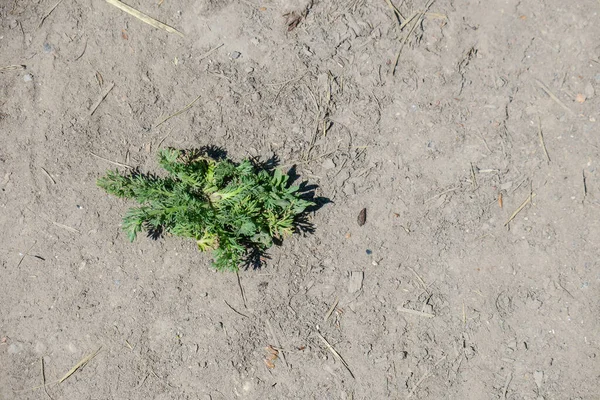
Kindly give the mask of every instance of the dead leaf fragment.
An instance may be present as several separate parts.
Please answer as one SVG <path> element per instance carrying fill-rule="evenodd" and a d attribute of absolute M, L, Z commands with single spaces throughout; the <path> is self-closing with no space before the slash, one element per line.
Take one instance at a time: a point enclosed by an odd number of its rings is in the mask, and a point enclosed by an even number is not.
<path fill-rule="evenodd" d="M 363 208 L 360 212 L 357 219 L 357 222 L 359 226 L 363 226 L 366 222 L 367 216 L 367 209 L 365 208 Z"/>
<path fill-rule="evenodd" d="M 271 344 L 264 349 L 266 350 L 273 355 L 276 356 L 278 355 L 279 351 L 271 346 Z"/>
<path fill-rule="evenodd" d="M 586 96 L 584 94 L 578 93 L 576 96 L 576 101 L 579 103 L 584 103 L 586 100 Z"/>
<path fill-rule="evenodd" d="M 288 27 L 288 32 L 293 30 L 298 26 L 302 19 L 302 15 L 298 14 L 297 12 L 293 11 L 294 12 L 290 12 L 283 15 L 286 19 L 286 24 Z"/>
<path fill-rule="evenodd" d="M 122 33 L 121 35 L 124 40 L 128 40 L 129 38 L 127 31 L 124 29 L 122 29 Z"/>

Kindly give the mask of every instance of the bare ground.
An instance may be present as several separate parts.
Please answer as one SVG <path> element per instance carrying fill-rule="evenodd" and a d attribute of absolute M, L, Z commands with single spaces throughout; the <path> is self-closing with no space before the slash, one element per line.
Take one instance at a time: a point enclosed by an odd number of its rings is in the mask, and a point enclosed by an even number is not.
<path fill-rule="evenodd" d="M 289 1 L 131 0 L 126 3 L 184 32 L 185 38 L 150 27 L 102 0 L 43 1 L 4 0 L 0 6 L 0 67 L 25 65 L 0 71 L 0 263 L 0 399 L 288 399 L 428 399 L 598 399 L 599 362 L 600 206 L 599 177 L 600 7 L 599 1 L 435 1 L 424 11 L 425 2 L 395 2 L 403 17 L 417 16 L 402 29 L 385 0 L 315 1 L 312 5 Z M 316 233 L 296 235 L 272 250 L 265 268 L 233 274 L 213 272 L 209 255 L 199 254 L 192 243 L 174 238 L 128 243 L 118 224 L 129 204 L 106 195 L 94 183 L 113 164 L 99 157 L 153 171 L 158 146 L 190 148 L 209 144 L 225 148 L 231 158 L 278 156 L 283 167 L 295 165 L 302 178 L 320 186 L 316 193 L 333 201 L 311 216 Z M 60 384 L 54 383 L 81 360 L 100 348 L 98 355 Z M 157 127 L 157 122 L 201 96 L 188 110 Z M 367 223 L 358 227 L 357 214 L 367 207 Z M 275 360 L 267 346 L 280 349 Z M 346 361 L 347 370 L 329 346 Z M 512 213 L 526 203 L 509 224 Z"/>

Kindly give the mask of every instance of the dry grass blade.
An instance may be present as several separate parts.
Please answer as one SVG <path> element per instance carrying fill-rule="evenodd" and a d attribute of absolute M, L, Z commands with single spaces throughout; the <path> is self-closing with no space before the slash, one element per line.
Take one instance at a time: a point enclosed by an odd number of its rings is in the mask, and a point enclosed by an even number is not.
<path fill-rule="evenodd" d="M 156 28 L 165 30 L 170 33 L 174 33 L 180 35 L 178 36 L 184 37 L 184 34 L 174 28 L 159 21 L 125 4 L 118 0 L 105 0 L 110 4 L 133 16 L 146 23 Z"/>
<path fill-rule="evenodd" d="M 56 181 L 55 180 L 45 168 L 41 167 L 40 167 L 41 169 L 45 174 L 51 181 L 54 184 L 56 184 Z"/>
<path fill-rule="evenodd" d="M 26 69 L 26 66 L 24 65 L 10 65 L 8 66 L 0 67 L 0 72 L 4 72 L 16 70 L 22 70 Z"/>
<path fill-rule="evenodd" d="M 78 370 L 83 367 L 90 361 L 100 352 L 101 348 L 101 346 L 99 349 L 85 357 L 81 360 L 58 381 L 58 383 L 62 383 L 63 382 L 71 376 Z"/>
<path fill-rule="evenodd" d="M 401 53 L 409 38 L 412 33 L 416 28 L 422 21 L 426 12 L 430 8 L 434 1 L 435 0 L 429 0 L 420 14 L 416 22 L 412 26 L 410 30 L 404 38 L 396 57 L 392 71 L 392 75 L 395 75 L 395 72 L 400 59 Z M 400 26 L 403 28 L 405 24 Z"/>
<path fill-rule="evenodd" d="M 411 14 L 411 16 L 404 20 L 402 24 L 400 25 L 399 29 L 402 30 L 412 21 L 419 15 L 419 12 L 415 12 Z"/>
<path fill-rule="evenodd" d="M 339 298 L 337 296 L 335 300 L 335 301 L 329 309 L 324 318 L 325 323 L 330 317 L 337 306 L 339 302 Z"/>
<path fill-rule="evenodd" d="M 392 0 L 386 0 L 386 1 L 388 5 L 397 17 L 399 23 L 406 19 L 402 16 L 402 15 L 399 10 L 391 1 Z"/>
<path fill-rule="evenodd" d="M 550 163 L 551 160 L 548 153 L 545 143 L 542 131 L 541 124 L 541 120 L 539 116 L 538 117 L 538 132 L 540 143 L 544 152 L 546 158 L 548 163 Z"/>
<path fill-rule="evenodd" d="M 531 193 L 525 201 L 516 209 L 505 223 L 504 226 L 506 226 L 522 211 L 525 206 L 531 202 L 536 195 L 535 193 Z"/>
<path fill-rule="evenodd" d="M 103 92 L 98 100 L 94 104 L 91 108 L 90 111 L 89 116 L 92 116 L 95 112 L 101 103 L 112 90 L 116 84 L 112 83 L 111 84 L 104 92 Z"/>
<path fill-rule="evenodd" d="M 555 95 L 554 95 L 546 85 L 540 81 L 536 79 L 535 81 L 538 86 L 553 100 L 572 115 L 576 114 L 567 106 Z"/>
<path fill-rule="evenodd" d="M 31 246 L 22 256 L 19 262 L 16 267 L 17 268 L 21 265 L 26 256 L 28 256 L 30 251 L 32 250 L 36 243 L 35 241 Z"/>
<path fill-rule="evenodd" d="M 417 316 L 427 318 L 433 318 L 436 316 L 433 314 L 427 313 L 402 307 L 398 308 L 398 311 Z"/>
<path fill-rule="evenodd" d="M 129 169 L 133 170 L 135 168 L 129 165 L 113 161 L 98 155 L 92 152 L 89 152 L 89 154 L 104 161 L 108 162 L 115 165 L 123 167 Z"/>
<path fill-rule="evenodd" d="M 76 229 L 66 225 L 53 221 L 51 221 L 54 225 L 69 231 L 73 233 L 80 233 L 80 231 Z"/>
<path fill-rule="evenodd" d="M 349 372 L 353 379 L 356 379 L 354 375 L 350 369 L 349 366 L 346 362 L 341 356 L 331 345 L 319 332 L 316 332 L 318 336 L 328 349 L 334 356 L 337 360 L 338 359 L 347 370 Z"/>
<path fill-rule="evenodd" d="M 166 117 L 159 122 L 155 127 L 156 128 L 158 127 L 170 119 L 183 113 L 190 109 L 193 105 L 194 104 L 200 99 L 201 95 L 200 95 L 182 109 L 173 114 Z"/>
<path fill-rule="evenodd" d="M 453 191 L 459 190 L 461 188 L 459 187 L 454 187 L 449 189 L 448 189 L 428 199 L 424 201 L 424 205 L 425 204 L 442 196 Z"/>
<path fill-rule="evenodd" d="M 220 48 L 225 44 L 222 43 L 217 46 L 209 50 L 205 53 L 200 56 L 198 60 L 199 61 L 207 57 L 214 52 Z"/>

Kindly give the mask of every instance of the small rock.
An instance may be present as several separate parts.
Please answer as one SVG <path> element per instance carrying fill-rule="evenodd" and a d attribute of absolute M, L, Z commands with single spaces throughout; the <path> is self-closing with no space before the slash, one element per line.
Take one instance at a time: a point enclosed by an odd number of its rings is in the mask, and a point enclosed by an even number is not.
<path fill-rule="evenodd" d="M 241 55 L 241 53 L 237 51 L 233 51 L 230 55 L 231 58 L 234 59 L 238 59 Z"/>
<path fill-rule="evenodd" d="M 33 76 L 31 74 L 28 74 L 24 75 L 23 79 L 25 82 L 29 82 L 33 80 Z"/>
<path fill-rule="evenodd" d="M 46 42 L 43 46 L 43 51 L 46 53 L 50 53 L 53 49 L 51 45 L 47 43 Z"/>
<path fill-rule="evenodd" d="M 252 74 L 250 73 L 254 72 L 254 68 L 253 67 L 249 67 L 245 69 L 245 72 L 248 74 Z"/>
<path fill-rule="evenodd" d="M 257 92 L 253 94 L 252 94 L 251 98 L 253 102 L 257 102 L 261 100 L 261 94 Z"/>
<path fill-rule="evenodd" d="M 348 292 L 350 293 L 354 293 L 360 290 L 362 287 L 364 276 L 364 272 L 360 271 L 352 271 L 351 273 L 349 282 L 348 287 Z"/>
<path fill-rule="evenodd" d="M 584 94 L 580 93 L 579 92 L 576 96 L 576 101 L 579 103 L 584 103 L 586 100 L 586 96 Z"/>
<path fill-rule="evenodd" d="M 335 164 L 332 159 L 327 159 L 323 161 L 322 168 L 326 170 L 327 170 L 335 168 Z"/>

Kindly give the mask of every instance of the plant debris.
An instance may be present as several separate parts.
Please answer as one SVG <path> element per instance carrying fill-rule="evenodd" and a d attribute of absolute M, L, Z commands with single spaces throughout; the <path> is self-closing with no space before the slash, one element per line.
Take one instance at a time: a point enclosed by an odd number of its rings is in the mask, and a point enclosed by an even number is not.
<path fill-rule="evenodd" d="M 365 225 L 367 216 L 367 209 L 365 208 L 363 208 L 360 212 L 357 218 L 357 222 L 359 226 L 361 226 Z"/>

